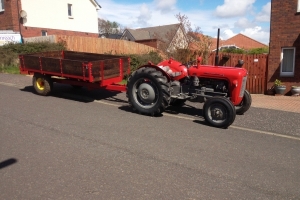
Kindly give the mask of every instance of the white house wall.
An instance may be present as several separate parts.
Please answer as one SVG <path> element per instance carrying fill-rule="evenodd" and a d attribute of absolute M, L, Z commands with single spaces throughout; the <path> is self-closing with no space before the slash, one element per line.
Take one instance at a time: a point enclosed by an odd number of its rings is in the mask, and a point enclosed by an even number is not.
<path fill-rule="evenodd" d="M 89 0 L 21 0 L 22 4 L 22 10 L 26 11 L 27 15 L 26 19 L 28 20 L 23 25 L 29 27 L 34 27 L 74 31 L 93 33 L 98 33 L 98 14 L 95 5 Z M 68 4 L 72 4 L 72 19 L 68 15 Z"/>

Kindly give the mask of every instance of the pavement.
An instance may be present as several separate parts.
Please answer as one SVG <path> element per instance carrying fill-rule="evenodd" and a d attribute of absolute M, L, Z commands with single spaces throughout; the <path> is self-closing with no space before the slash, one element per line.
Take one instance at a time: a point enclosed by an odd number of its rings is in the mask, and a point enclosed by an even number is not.
<path fill-rule="evenodd" d="M 251 94 L 252 100 L 252 107 L 261 108 L 271 109 L 285 111 L 297 113 L 300 113 L 300 96 L 276 96 L 260 94 Z"/>

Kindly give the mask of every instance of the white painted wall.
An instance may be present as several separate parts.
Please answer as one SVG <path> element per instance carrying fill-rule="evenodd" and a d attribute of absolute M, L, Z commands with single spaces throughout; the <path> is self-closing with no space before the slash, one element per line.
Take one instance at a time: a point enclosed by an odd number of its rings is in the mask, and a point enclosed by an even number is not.
<path fill-rule="evenodd" d="M 92 0 L 21 0 L 22 4 L 22 10 L 25 10 L 27 14 L 27 21 L 24 26 L 32 27 L 45 28 L 75 31 L 93 33 L 98 33 L 98 14 L 96 10 L 100 8 L 94 4 Z M 68 4 L 72 4 L 73 12 L 73 16 L 71 19 L 68 15 Z"/>

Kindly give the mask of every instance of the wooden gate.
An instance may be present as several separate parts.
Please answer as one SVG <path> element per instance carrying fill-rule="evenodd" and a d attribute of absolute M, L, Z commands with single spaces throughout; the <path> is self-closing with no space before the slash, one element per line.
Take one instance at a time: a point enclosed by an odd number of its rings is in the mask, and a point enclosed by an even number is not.
<path fill-rule="evenodd" d="M 240 67 L 244 68 L 249 71 L 248 72 L 248 76 L 246 88 L 250 93 L 255 94 L 264 94 L 267 88 L 266 78 L 267 76 L 268 55 L 264 54 L 249 55 L 243 54 L 221 53 L 219 53 L 219 66 L 227 66 Z M 210 54 L 208 61 L 209 66 L 210 65 L 214 65 L 216 53 L 215 52 Z M 241 60 L 245 63 L 242 65 L 238 64 L 240 59 Z"/>

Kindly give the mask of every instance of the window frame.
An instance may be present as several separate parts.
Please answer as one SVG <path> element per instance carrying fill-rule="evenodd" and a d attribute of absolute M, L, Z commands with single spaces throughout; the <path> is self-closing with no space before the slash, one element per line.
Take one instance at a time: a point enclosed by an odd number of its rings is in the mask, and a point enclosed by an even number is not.
<path fill-rule="evenodd" d="M 283 47 L 281 48 L 280 63 L 280 76 L 283 77 L 293 77 L 295 73 L 295 62 L 296 48 L 294 47 Z M 283 61 L 282 63 L 284 56 L 284 52 L 282 52 L 286 49 L 292 49 L 293 51 L 293 55 L 292 72 L 283 72 Z"/>
<path fill-rule="evenodd" d="M 68 3 L 67 5 L 68 11 L 68 16 L 69 18 L 73 18 L 73 4 Z"/>
<path fill-rule="evenodd" d="M 5 11 L 4 0 L 0 0 L 0 12 L 1 12 Z"/>
<path fill-rule="evenodd" d="M 300 0 L 298 0 L 297 7 L 297 12 L 300 12 Z"/>
<path fill-rule="evenodd" d="M 47 31 L 45 30 L 41 30 L 41 35 L 43 36 L 47 36 Z"/>

